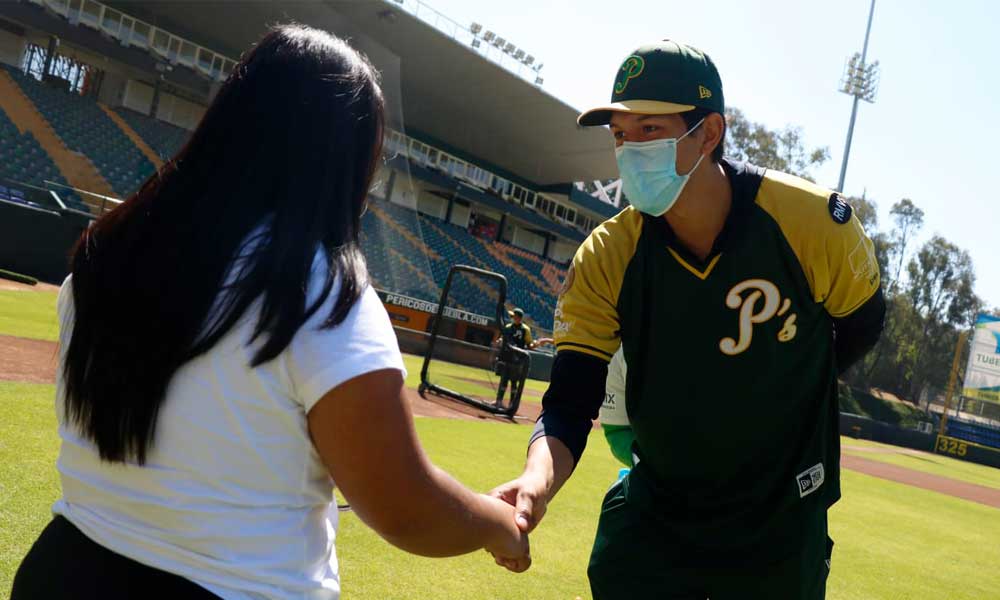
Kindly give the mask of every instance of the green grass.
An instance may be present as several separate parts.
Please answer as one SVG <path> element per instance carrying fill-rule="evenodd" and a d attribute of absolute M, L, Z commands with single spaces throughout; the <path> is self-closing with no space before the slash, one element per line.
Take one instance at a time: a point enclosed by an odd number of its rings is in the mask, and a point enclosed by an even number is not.
<path fill-rule="evenodd" d="M 451 559 L 427 559 L 406 554 L 390 546 L 361 524 L 353 514 L 344 514 L 337 543 L 345 598 L 399 599 L 422 598 L 503 598 L 508 600 L 567 599 L 589 596 L 586 568 L 603 494 L 616 477 L 618 466 L 597 432 L 572 478 L 550 507 L 543 525 L 531 537 L 534 565 L 526 574 L 514 575 L 496 567 L 483 551 Z M 432 419 L 419 419 L 417 425 L 421 440 L 436 463 L 473 489 L 483 492 L 520 474 L 529 428 L 498 423 Z"/>
<path fill-rule="evenodd" d="M 831 536 L 835 541 L 827 598 L 834 600 L 920 600 L 926 599 L 981 600 L 1000 596 L 1000 543 L 1000 511 L 986 506 L 845 470 L 842 476 L 843 499 L 832 509 L 830 517 Z"/>
<path fill-rule="evenodd" d="M 951 600 L 976 600 L 996 596 L 1000 586 L 1000 512 L 992 508 L 845 470 L 842 477 L 844 497 L 831 513 L 831 534 L 837 542 L 827 597 L 836 600 L 885 600 L 947 597 Z M 394 549 L 361 524 L 353 514 L 344 514 L 338 539 L 345 598 L 449 598 L 564 599 L 589 596 L 585 570 L 594 533 L 600 500 L 618 468 L 599 435 L 595 435 L 577 472 L 553 504 L 542 527 L 532 537 L 533 568 L 524 575 L 512 575 L 494 566 L 483 553 L 443 560 L 422 559 Z M 16 567 L 50 517 L 50 507 L 60 493 L 55 463 L 58 447 L 51 385 L 0 382 L 0 599 L 6 598 Z M 483 491 L 519 474 L 528 429 L 499 423 L 419 419 L 416 427 L 433 460 L 471 487 Z M 0 334 L 47 340 L 57 339 L 54 291 L 0 291 Z M 846 451 L 866 458 L 1000 489 L 1000 471 L 942 456 L 868 453 Z M 466 393 L 489 392 L 489 379 L 483 371 L 455 365 L 442 365 L 443 376 L 475 378 L 484 383 L 461 382 Z M 911 418 L 905 406 L 880 401 L 874 412 L 892 411 L 891 419 L 905 422 Z M 422 358 L 405 354 L 409 386 L 418 386 Z M 843 437 L 845 445 L 891 448 L 895 447 Z M 543 392 L 548 384 L 530 379 L 525 387 Z M 862 397 L 866 414 L 876 404 Z"/>
<path fill-rule="evenodd" d="M 59 445 L 53 407 L 54 385 L 0 382 L 0 598 L 7 598 L 16 568 L 41 530 L 51 518 L 50 507 L 60 494 L 59 480 L 55 465 Z"/>
<path fill-rule="evenodd" d="M 952 600 L 978 600 L 995 597 L 1000 589 L 1000 510 L 847 471 L 842 472 L 844 498 L 831 512 L 831 531 L 836 543 L 828 596 L 832 600 L 881 600 L 941 598 Z M 595 434 L 575 474 L 551 507 L 542 526 L 532 535 L 533 568 L 520 576 L 502 571 L 482 552 L 452 559 L 432 560 L 406 555 L 383 542 L 349 513 L 343 515 L 338 542 L 345 598 L 411 599 L 494 598 L 531 600 L 589 598 L 585 569 L 596 525 L 599 502 L 618 469 L 599 434 Z M 0 383 L 0 599 L 6 598 L 16 566 L 50 517 L 50 508 L 60 492 L 55 463 L 58 446 L 51 385 Z M 434 461 L 474 489 L 483 491 L 518 474 L 529 429 L 495 422 L 419 419 L 416 424 L 422 441 Z"/>
<path fill-rule="evenodd" d="M 22 291 L 0 290 L 0 335 L 8 335 L 28 338 L 54 341 L 58 339 L 58 323 L 56 313 L 56 305 L 57 293 L 49 291 Z"/>
<path fill-rule="evenodd" d="M 924 453 L 918 455 L 908 454 L 909 450 L 890 445 L 864 440 L 842 437 L 842 446 L 855 446 L 877 448 L 888 450 L 893 453 L 881 453 L 860 451 L 842 448 L 844 453 L 948 478 L 993 488 L 1000 489 L 1000 469 L 992 467 L 964 461 L 938 454 Z"/>

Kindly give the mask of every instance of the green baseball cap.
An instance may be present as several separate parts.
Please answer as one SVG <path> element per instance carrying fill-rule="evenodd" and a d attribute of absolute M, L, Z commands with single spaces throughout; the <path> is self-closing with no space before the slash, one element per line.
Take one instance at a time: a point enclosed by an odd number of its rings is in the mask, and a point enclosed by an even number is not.
<path fill-rule="evenodd" d="M 608 125 L 613 112 L 625 112 L 648 115 L 674 114 L 702 108 L 723 114 L 725 109 L 722 85 L 718 71 L 708 55 L 690 46 L 669 39 L 641 46 L 629 55 L 622 64 L 616 76 L 610 103 L 590 109 L 579 116 L 577 121 L 580 126 Z"/>
<path fill-rule="evenodd" d="M 511 313 L 512 316 L 518 316 L 523 317 L 524 313 L 523 309 L 519 308 L 514 308 L 512 312 Z"/>

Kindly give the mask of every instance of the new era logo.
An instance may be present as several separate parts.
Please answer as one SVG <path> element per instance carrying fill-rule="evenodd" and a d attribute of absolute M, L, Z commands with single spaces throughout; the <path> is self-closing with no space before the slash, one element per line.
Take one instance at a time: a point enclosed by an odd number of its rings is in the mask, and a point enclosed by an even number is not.
<path fill-rule="evenodd" d="M 712 98 L 712 92 L 707 88 L 699 84 L 699 98 L 703 99 Z"/>
<path fill-rule="evenodd" d="M 822 462 L 818 464 L 805 471 L 797 476 L 797 483 L 800 497 L 805 497 L 818 489 L 825 482 L 825 474 Z"/>

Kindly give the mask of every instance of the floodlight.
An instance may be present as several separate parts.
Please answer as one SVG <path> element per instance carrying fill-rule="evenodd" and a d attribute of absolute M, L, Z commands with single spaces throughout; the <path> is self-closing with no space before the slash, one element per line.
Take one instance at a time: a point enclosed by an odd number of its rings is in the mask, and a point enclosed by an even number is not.
<path fill-rule="evenodd" d="M 516 60 L 520 60 L 525 56 L 525 52 L 521 49 L 517 49 L 513 56 Z"/>
<path fill-rule="evenodd" d="M 493 32 L 489 30 L 487 30 L 483 35 L 483 39 L 488 42 L 490 42 L 495 38 L 496 34 Z"/>
<path fill-rule="evenodd" d="M 527 55 L 524 59 L 523 63 L 528 66 L 532 65 L 534 63 L 535 57 L 532 55 Z"/>
<path fill-rule="evenodd" d="M 473 22 L 470 27 L 470 30 L 472 34 L 477 35 L 482 31 L 482 25 L 478 23 Z"/>
<path fill-rule="evenodd" d="M 493 45 L 497 47 L 502 49 L 506 44 L 507 43 L 505 39 L 501 37 L 496 37 L 493 41 Z"/>
<path fill-rule="evenodd" d="M 516 47 L 513 43 L 509 42 L 508 41 L 504 48 L 504 52 L 508 54 L 512 54 Z"/>

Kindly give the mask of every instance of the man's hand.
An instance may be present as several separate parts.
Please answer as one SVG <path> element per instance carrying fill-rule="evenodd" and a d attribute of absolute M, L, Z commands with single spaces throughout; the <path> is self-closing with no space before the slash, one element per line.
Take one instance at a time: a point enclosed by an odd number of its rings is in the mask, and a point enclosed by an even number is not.
<path fill-rule="evenodd" d="M 530 533 L 544 517 L 547 508 L 549 484 L 544 477 L 527 471 L 518 478 L 494 488 L 488 495 L 501 499 L 515 508 L 514 516 L 517 525 L 524 533 Z"/>

